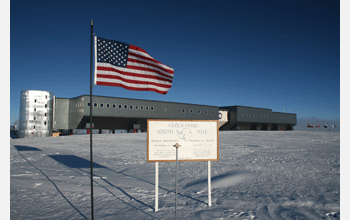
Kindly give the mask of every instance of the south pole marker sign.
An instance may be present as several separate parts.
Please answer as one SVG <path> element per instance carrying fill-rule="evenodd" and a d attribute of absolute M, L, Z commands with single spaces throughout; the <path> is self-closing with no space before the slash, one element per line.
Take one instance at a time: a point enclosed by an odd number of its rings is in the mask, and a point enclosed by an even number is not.
<path fill-rule="evenodd" d="M 173 147 L 176 143 L 182 146 L 179 152 L 178 161 L 219 161 L 219 132 L 218 120 L 157 120 L 149 119 L 147 122 L 147 162 L 175 162 L 176 158 L 176 149 Z"/>

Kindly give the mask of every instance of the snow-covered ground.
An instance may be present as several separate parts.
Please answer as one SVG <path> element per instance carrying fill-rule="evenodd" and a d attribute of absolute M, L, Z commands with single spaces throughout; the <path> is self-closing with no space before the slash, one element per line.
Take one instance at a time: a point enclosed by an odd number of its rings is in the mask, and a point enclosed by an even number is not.
<path fill-rule="evenodd" d="M 262 131 L 248 131 L 242 132 L 226 131 L 220 133 L 220 160 L 212 163 L 212 206 L 208 208 L 207 181 L 207 162 L 179 162 L 178 219 L 340 219 L 340 133 L 336 132 L 278 131 L 274 132 Z M 52 138 L 14 139 L 10 141 L 10 211 L 11 219 L 91 219 L 90 196 L 90 170 L 89 166 L 90 150 L 89 135 L 74 135 Z M 93 136 L 94 174 L 94 193 L 95 219 L 174 219 L 175 163 L 159 163 L 159 212 L 154 211 L 155 164 L 146 162 L 147 133 L 120 134 L 102 134 Z"/>

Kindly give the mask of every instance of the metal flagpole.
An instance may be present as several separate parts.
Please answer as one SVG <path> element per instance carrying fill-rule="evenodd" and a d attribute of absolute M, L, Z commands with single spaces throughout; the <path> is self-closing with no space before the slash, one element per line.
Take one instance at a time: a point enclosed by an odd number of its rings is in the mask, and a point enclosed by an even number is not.
<path fill-rule="evenodd" d="M 93 44 L 93 21 L 91 18 L 91 39 L 90 62 L 90 165 L 91 189 L 91 219 L 94 220 L 94 211 L 93 192 L 93 160 L 92 141 L 92 99 L 92 86 L 93 88 L 92 81 L 92 70 Z"/>

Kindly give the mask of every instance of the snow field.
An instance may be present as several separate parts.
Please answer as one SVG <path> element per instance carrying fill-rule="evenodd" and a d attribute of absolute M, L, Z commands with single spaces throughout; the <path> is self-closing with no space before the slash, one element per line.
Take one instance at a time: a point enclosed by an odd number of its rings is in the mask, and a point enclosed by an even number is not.
<path fill-rule="evenodd" d="M 212 207 L 207 207 L 207 162 L 179 162 L 178 219 L 340 219 L 340 133 L 296 131 L 284 132 L 246 131 L 242 132 L 224 131 L 220 133 L 219 148 L 220 160 L 212 163 Z M 53 138 L 14 139 L 10 141 L 11 219 L 90 219 L 90 144 L 89 135 L 75 135 Z M 95 219 L 174 219 L 175 181 L 175 163 L 159 163 L 159 211 L 154 213 L 154 192 L 155 164 L 146 162 L 147 135 L 143 133 L 134 134 L 109 134 L 93 135 L 94 175 L 94 193 Z"/>

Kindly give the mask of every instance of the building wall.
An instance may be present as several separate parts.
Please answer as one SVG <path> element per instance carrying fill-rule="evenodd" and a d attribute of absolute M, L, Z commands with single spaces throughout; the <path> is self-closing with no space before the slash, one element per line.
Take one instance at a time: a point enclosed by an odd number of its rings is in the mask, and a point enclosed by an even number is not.
<path fill-rule="evenodd" d="M 19 131 L 18 133 L 20 138 L 37 137 L 47 137 L 52 134 L 53 110 L 53 100 L 54 98 L 53 93 L 45 91 L 33 90 L 25 90 L 21 91 L 20 102 L 20 108 Z"/>
<path fill-rule="evenodd" d="M 276 112 L 272 112 L 272 110 L 270 109 L 257 108 L 247 107 L 237 106 L 237 122 L 244 122 L 265 123 L 281 123 L 296 124 L 296 114 L 286 113 Z"/>
<path fill-rule="evenodd" d="M 197 105 L 180 103 L 166 102 L 143 100 L 109 97 L 93 96 L 93 103 L 98 106 L 93 105 L 93 115 L 103 116 L 108 117 L 128 117 L 151 118 L 178 119 L 204 119 L 217 120 L 218 111 L 218 107 L 213 106 Z M 84 111 L 84 116 L 90 115 L 90 107 L 88 106 L 89 100 L 89 96 L 85 96 Z"/>
<path fill-rule="evenodd" d="M 141 130 L 147 130 L 147 119 L 172 119 L 205 120 L 218 120 L 218 107 L 214 106 L 198 105 L 179 103 L 155 101 L 132 99 L 119 98 L 115 97 L 93 96 L 93 123 L 95 129 L 129 129 L 133 128 L 133 124 L 141 124 Z M 90 106 L 89 106 L 91 96 L 85 95 L 69 99 L 69 117 L 68 128 L 63 129 L 82 129 L 86 128 L 86 123 L 90 123 Z M 55 108 L 60 112 L 60 106 Z M 65 106 L 62 110 L 66 108 Z"/>
<path fill-rule="evenodd" d="M 69 99 L 61 98 L 56 98 L 55 101 L 55 109 L 54 124 L 54 128 L 55 130 L 62 129 L 69 129 L 69 104 L 70 100 Z"/>
<path fill-rule="evenodd" d="M 220 130 L 278 130 L 282 129 L 283 130 L 287 130 L 292 129 L 295 124 L 297 123 L 296 114 L 288 113 L 274 112 L 270 109 L 249 107 L 243 106 L 228 106 L 224 107 L 220 107 L 221 110 L 228 110 L 229 119 L 228 123 L 221 127 Z"/>
<path fill-rule="evenodd" d="M 80 97 L 71 98 L 69 101 L 69 129 L 76 129 L 81 121 L 84 115 L 84 109 L 85 109 L 83 105 L 84 105 L 84 96 L 80 96 Z"/>

